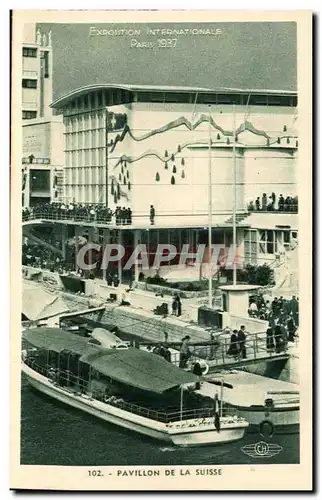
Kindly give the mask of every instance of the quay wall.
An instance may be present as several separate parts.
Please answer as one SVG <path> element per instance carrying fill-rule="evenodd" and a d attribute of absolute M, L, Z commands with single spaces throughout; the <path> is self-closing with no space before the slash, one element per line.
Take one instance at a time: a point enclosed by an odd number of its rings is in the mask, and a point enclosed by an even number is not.
<path fill-rule="evenodd" d="M 291 355 L 289 359 L 283 360 L 278 360 L 267 362 L 264 361 L 256 363 L 238 368 L 250 373 L 264 376 L 270 378 L 296 384 L 300 384 L 299 371 L 299 359 L 296 355 Z"/>
<path fill-rule="evenodd" d="M 209 340 L 210 336 L 209 332 L 197 326 L 192 325 L 180 324 L 180 321 L 170 317 L 164 318 L 153 314 L 143 310 L 138 311 L 128 306 L 119 306 L 112 304 L 107 304 L 101 301 L 73 295 L 62 291 L 61 295 L 72 311 L 89 306 L 98 307 L 104 304 L 106 309 L 100 320 L 102 324 L 110 327 L 115 326 L 125 333 L 141 337 L 149 341 L 164 341 L 165 337 L 165 333 L 167 333 L 169 342 L 180 342 L 185 335 L 190 335 L 192 341 L 200 341 Z"/>

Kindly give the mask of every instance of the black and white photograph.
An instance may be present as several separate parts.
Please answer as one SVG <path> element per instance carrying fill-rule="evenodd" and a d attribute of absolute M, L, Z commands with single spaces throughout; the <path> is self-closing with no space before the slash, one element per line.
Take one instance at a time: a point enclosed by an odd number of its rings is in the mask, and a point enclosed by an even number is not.
<path fill-rule="evenodd" d="M 13 11 L 14 129 L 12 135 L 15 148 L 12 166 L 16 182 L 12 198 L 13 230 L 19 244 L 11 293 L 16 302 L 14 342 L 16 397 L 14 415 L 20 430 L 14 431 L 18 449 L 13 455 L 12 488 L 39 489 L 81 489 L 239 490 L 241 477 L 250 490 L 260 486 L 254 472 L 265 473 L 263 467 L 279 465 L 280 481 L 265 476 L 264 489 L 310 489 L 311 412 L 311 313 L 311 167 L 310 106 L 311 14 L 307 12 L 257 16 L 211 11 L 201 13 L 149 12 L 71 12 Z M 81 483 L 53 472 L 76 466 Z M 37 465 L 52 475 L 42 478 Z"/>

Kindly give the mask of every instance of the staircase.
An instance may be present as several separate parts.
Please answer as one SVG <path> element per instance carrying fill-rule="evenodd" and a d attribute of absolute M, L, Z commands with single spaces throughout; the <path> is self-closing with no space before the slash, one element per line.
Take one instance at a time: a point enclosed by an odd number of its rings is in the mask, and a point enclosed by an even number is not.
<path fill-rule="evenodd" d="M 50 243 L 34 234 L 34 233 L 29 226 L 28 228 L 24 225 L 24 236 L 28 238 L 38 245 L 41 246 L 45 247 L 54 253 L 56 253 L 61 256 L 63 255 L 63 254 L 62 250 L 54 246 Z"/>
<path fill-rule="evenodd" d="M 236 214 L 236 224 L 241 224 L 239 223 L 243 222 L 248 216 L 249 218 L 250 212 L 242 213 L 240 213 Z M 230 216 L 225 222 L 225 224 L 233 224 L 233 216 Z"/>

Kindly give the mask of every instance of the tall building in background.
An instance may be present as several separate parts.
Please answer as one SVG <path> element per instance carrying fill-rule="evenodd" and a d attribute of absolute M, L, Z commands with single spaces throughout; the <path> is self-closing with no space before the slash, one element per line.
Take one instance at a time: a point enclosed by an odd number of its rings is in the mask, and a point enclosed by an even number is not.
<path fill-rule="evenodd" d="M 22 204 L 25 208 L 42 202 L 59 201 L 62 195 L 63 169 L 64 156 L 63 147 L 63 127 L 62 118 L 53 115 L 50 105 L 52 98 L 53 67 L 52 34 L 50 30 L 43 32 L 34 24 L 25 24 L 22 48 L 22 122 L 23 144 L 22 171 Z"/>
<path fill-rule="evenodd" d="M 51 30 L 46 33 L 42 32 L 33 25 L 27 24 L 22 49 L 22 119 L 25 120 L 52 116 L 52 112 L 49 106 L 52 99 L 52 61 Z"/>

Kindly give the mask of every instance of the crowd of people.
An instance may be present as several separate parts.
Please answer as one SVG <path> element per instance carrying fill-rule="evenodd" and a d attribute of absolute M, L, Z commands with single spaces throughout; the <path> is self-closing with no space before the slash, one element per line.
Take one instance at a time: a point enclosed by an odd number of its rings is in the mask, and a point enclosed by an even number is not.
<path fill-rule="evenodd" d="M 54 202 L 52 203 L 42 203 L 32 207 L 25 207 L 22 211 L 22 220 L 25 221 L 32 219 L 43 218 L 58 220 L 65 220 L 80 221 L 104 223 L 112 224 L 113 222 L 117 225 L 132 225 L 132 211 L 130 207 L 125 207 L 117 206 L 115 210 L 113 211 L 109 208 L 101 204 L 92 204 L 70 203 L 67 204 Z"/>
<path fill-rule="evenodd" d="M 272 302 L 264 300 L 262 295 L 258 293 L 258 297 L 254 297 L 250 300 L 249 313 L 250 317 L 256 317 L 260 319 L 268 321 L 268 328 L 266 334 L 267 346 L 267 350 L 281 352 L 286 348 L 288 342 L 294 342 L 299 324 L 299 298 L 293 295 L 291 300 L 284 299 L 282 295 L 279 298 L 275 297 Z"/>
<path fill-rule="evenodd" d="M 273 191 L 269 197 L 266 193 L 263 193 L 261 197 L 257 197 L 255 201 L 250 201 L 248 208 L 249 211 L 269 211 L 292 212 L 298 212 L 298 196 L 285 196 L 281 193 L 278 199 Z"/>
<path fill-rule="evenodd" d="M 46 247 L 34 244 L 30 245 L 25 242 L 22 246 L 22 265 L 33 267 L 40 269 L 44 269 L 48 270 L 52 272 L 57 272 L 61 274 L 66 272 L 73 271 L 74 265 L 65 261 L 65 260 L 56 253 L 52 251 Z"/>

